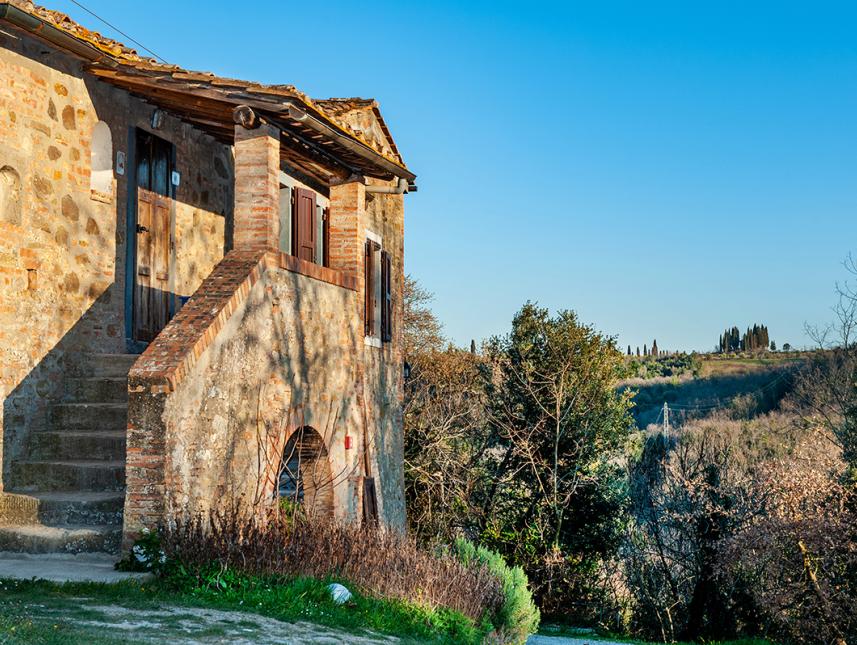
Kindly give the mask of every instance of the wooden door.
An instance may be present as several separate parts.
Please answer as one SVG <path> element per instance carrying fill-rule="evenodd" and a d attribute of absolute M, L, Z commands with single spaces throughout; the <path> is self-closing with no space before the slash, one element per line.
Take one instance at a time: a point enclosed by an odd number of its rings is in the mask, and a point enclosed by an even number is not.
<path fill-rule="evenodd" d="M 170 305 L 170 285 L 169 274 L 170 270 L 171 230 L 170 224 L 171 202 L 170 198 L 138 187 L 137 210 L 136 245 L 137 251 L 134 302 L 134 321 L 135 339 L 147 342 L 153 340 L 166 325 L 169 319 Z"/>

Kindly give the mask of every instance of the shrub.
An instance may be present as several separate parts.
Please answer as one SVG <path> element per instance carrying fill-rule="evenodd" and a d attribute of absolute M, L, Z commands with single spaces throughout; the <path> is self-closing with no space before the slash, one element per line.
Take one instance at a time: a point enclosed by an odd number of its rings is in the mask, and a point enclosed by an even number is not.
<path fill-rule="evenodd" d="M 526 574 L 521 567 L 509 567 L 500 554 L 483 547 L 478 547 L 463 538 L 458 538 L 454 544 L 454 551 L 463 564 L 469 567 L 476 565 L 483 565 L 501 581 L 504 600 L 492 620 L 497 632 L 498 640 L 509 643 L 525 643 L 529 635 L 537 631 L 540 620 L 540 613 L 533 601 Z"/>
<path fill-rule="evenodd" d="M 263 518 L 251 518 L 216 512 L 206 518 L 198 517 L 179 519 L 161 533 L 161 544 L 168 560 L 198 570 L 213 564 L 245 575 L 258 576 L 308 577 L 318 579 L 332 578 L 350 582 L 370 596 L 404 601 L 435 609 L 442 607 L 458 612 L 478 623 L 486 616 L 496 615 L 503 605 L 503 589 L 499 580 L 481 563 L 464 564 L 451 554 L 437 554 L 420 548 L 413 538 L 400 533 L 368 525 L 361 526 L 277 512 Z"/>

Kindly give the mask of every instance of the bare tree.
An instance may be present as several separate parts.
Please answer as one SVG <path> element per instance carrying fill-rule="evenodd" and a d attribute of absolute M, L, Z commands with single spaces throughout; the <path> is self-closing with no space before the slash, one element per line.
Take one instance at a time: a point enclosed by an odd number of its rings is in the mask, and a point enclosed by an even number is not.
<path fill-rule="evenodd" d="M 857 514 L 855 510 L 855 489 L 845 476 L 846 464 L 827 446 L 809 440 L 786 459 L 773 460 L 760 470 L 749 489 L 749 502 L 757 511 L 745 514 L 749 520 L 726 545 L 721 556 L 724 570 L 752 580 L 748 588 L 758 604 L 770 618 L 774 632 L 786 641 L 800 643 L 826 642 L 841 645 L 857 637 L 857 621 L 853 609 L 857 600 Z"/>
<path fill-rule="evenodd" d="M 435 296 L 423 287 L 412 275 L 406 275 L 404 285 L 403 347 L 405 360 L 411 362 L 427 352 L 441 350 L 446 343 L 442 330 L 442 325 L 429 306 Z"/>
<path fill-rule="evenodd" d="M 804 371 L 797 383 L 794 400 L 794 408 L 800 415 L 806 426 L 818 430 L 822 436 L 840 449 L 845 460 L 853 470 L 857 470 L 857 261 L 850 255 L 844 264 L 850 277 L 836 286 L 838 300 L 833 309 L 835 321 L 825 326 L 807 326 L 807 332 L 821 350 Z"/>

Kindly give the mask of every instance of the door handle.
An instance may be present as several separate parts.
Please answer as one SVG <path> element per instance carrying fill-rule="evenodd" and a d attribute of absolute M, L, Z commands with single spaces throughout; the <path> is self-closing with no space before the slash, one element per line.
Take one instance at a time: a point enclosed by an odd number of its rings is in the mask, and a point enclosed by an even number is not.
<path fill-rule="evenodd" d="M 150 232 L 149 228 L 145 226 L 141 225 L 137 224 L 139 225 L 136 225 L 136 231 L 138 234 L 142 233 L 146 233 Z"/>

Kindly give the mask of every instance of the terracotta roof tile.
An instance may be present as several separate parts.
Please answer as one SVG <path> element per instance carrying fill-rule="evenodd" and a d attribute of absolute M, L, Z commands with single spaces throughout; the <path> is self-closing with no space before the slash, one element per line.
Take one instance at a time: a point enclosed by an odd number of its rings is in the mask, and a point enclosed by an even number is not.
<path fill-rule="evenodd" d="M 342 116 L 355 109 L 372 107 L 383 124 L 376 102 L 371 99 L 354 98 L 344 99 L 328 99 L 315 101 L 292 85 L 283 84 L 269 85 L 218 76 L 212 73 L 187 70 L 175 65 L 166 64 L 154 58 L 141 55 L 134 49 L 82 26 L 63 13 L 40 6 L 29 0 L 2 0 L 22 11 L 38 18 L 80 41 L 93 47 L 120 65 L 151 75 L 160 73 L 178 81 L 199 82 L 224 90 L 231 88 L 245 92 L 284 98 L 295 98 L 345 134 L 381 154 L 402 168 L 406 168 L 385 125 L 382 125 L 394 154 L 385 153 L 377 142 L 369 139 L 342 120 Z"/>

